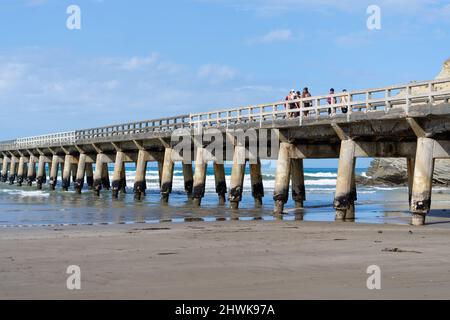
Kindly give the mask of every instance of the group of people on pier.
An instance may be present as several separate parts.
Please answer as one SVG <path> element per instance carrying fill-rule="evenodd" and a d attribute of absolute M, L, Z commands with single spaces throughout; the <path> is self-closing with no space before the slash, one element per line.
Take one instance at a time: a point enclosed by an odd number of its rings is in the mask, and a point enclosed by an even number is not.
<path fill-rule="evenodd" d="M 285 106 L 286 110 L 292 110 L 307 109 L 313 106 L 312 100 L 307 100 L 312 97 L 308 87 L 305 87 L 302 92 L 292 89 L 285 99 L 287 101 L 293 101 L 291 102 L 287 102 Z M 329 92 L 329 96 L 327 100 L 329 106 L 334 105 L 338 103 L 338 97 L 336 97 L 335 89 L 331 88 Z M 339 104 L 348 104 L 348 95 L 343 95 L 339 97 Z M 333 115 L 337 114 L 338 108 L 334 107 L 330 107 L 328 110 L 328 115 Z M 300 113 L 299 111 L 289 112 L 289 117 L 299 117 Z M 348 107 L 339 107 L 341 113 L 346 114 L 348 111 Z M 308 116 L 311 110 L 306 110 L 302 112 L 304 116 Z M 303 102 L 298 102 L 299 99 L 307 99 Z M 348 91 L 345 89 L 341 92 L 345 94 Z"/>

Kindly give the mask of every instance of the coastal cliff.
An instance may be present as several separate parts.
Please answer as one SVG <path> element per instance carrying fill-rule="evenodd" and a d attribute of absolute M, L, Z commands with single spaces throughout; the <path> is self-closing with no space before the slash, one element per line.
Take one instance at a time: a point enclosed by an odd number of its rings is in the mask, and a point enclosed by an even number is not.
<path fill-rule="evenodd" d="M 374 159 L 371 164 L 366 174 L 368 177 L 361 177 L 358 179 L 360 183 L 367 185 L 407 185 L 408 178 L 407 173 L 407 166 L 406 159 L 400 158 L 386 158 L 384 159 Z M 435 163 L 435 167 L 433 179 L 433 184 L 440 185 L 450 186 L 450 159 L 438 159 Z"/>

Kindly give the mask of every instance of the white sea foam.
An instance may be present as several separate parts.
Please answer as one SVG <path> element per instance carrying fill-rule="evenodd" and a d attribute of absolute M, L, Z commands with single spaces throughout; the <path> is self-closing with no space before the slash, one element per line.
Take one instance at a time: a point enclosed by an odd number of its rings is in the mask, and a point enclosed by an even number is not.
<path fill-rule="evenodd" d="M 307 177 L 324 178 L 335 178 L 337 177 L 337 173 L 325 172 L 319 172 L 317 173 L 305 173 L 304 176 Z"/>
<path fill-rule="evenodd" d="M 50 196 L 50 193 L 39 190 L 33 191 L 18 190 L 8 189 L 2 189 L 0 191 L 8 194 L 9 195 L 17 195 L 21 197 L 45 197 L 45 198 Z"/>

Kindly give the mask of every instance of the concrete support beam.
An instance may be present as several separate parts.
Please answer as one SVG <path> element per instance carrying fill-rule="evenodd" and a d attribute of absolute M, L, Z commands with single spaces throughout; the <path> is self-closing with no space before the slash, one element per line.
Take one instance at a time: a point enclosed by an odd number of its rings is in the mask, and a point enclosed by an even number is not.
<path fill-rule="evenodd" d="M 84 184 L 84 180 L 86 169 L 86 164 L 87 166 L 86 159 L 86 154 L 81 153 L 79 157 L 75 181 L 74 183 L 74 187 L 75 191 L 79 194 L 81 194 Z"/>
<path fill-rule="evenodd" d="M 352 140 L 343 140 L 341 143 L 341 148 L 339 162 L 338 173 L 334 203 L 334 207 L 336 210 L 336 221 L 342 221 L 346 220 L 347 211 L 352 209 L 352 205 L 354 205 L 354 200 L 355 196 L 353 192 L 353 186 L 355 162 L 355 149 L 356 143 Z M 351 219 L 351 211 L 348 218 Z"/>
<path fill-rule="evenodd" d="M 91 162 L 87 162 L 86 165 L 85 169 L 86 171 L 86 184 L 87 184 L 89 189 L 92 190 L 94 186 L 94 180 L 93 165 Z"/>
<path fill-rule="evenodd" d="M 166 146 L 163 164 L 163 166 L 161 178 L 161 200 L 163 203 L 167 203 L 169 199 L 169 196 L 172 191 L 173 178 L 174 168 L 174 163 L 172 159 L 173 148 L 167 147 Z"/>
<path fill-rule="evenodd" d="M 12 185 L 14 184 L 17 174 L 18 164 L 18 160 L 16 157 L 12 156 L 11 158 L 9 174 L 9 184 Z"/>
<path fill-rule="evenodd" d="M 411 206 L 412 194 L 413 183 L 414 179 L 415 159 L 416 158 L 408 158 L 406 159 L 407 163 L 407 167 L 408 187 L 408 196 L 409 206 Z"/>
<path fill-rule="evenodd" d="M 245 152 L 246 150 L 244 145 L 236 144 L 234 150 L 233 163 L 231 176 L 229 197 L 230 205 L 232 209 L 238 209 L 240 201 L 242 200 L 243 186 L 245 174 L 245 169 L 246 163 Z"/>
<path fill-rule="evenodd" d="M 122 186 L 125 167 L 124 166 L 124 153 L 121 151 L 117 151 L 115 159 L 114 172 L 113 171 L 112 186 L 112 194 L 113 198 L 118 198 L 118 195 L 121 190 L 122 192 Z"/>
<path fill-rule="evenodd" d="M 78 163 L 72 163 L 71 166 L 71 173 L 72 183 L 74 183 L 75 185 L 76 179 L 77 170 L 78 166 Z"/>
<path fill-rule="evenodd" d="M 418 138 L 417 147 L 417 153 L 415 161 L 414 177 L 413 182 L 411 206 L 412 218 L 412 224 L 416 226 L 420 226 L 425 224 L 425 218 L 431 207 L 431 197 L 433 177 L 434 165 L 433 151 L 434 151 L 435 140 L 427 138 Z"/>
<path fill-rule="evenodd" d="M 6 155 L 5 157 L 4 155 L 2 165 L 1 180 L 2 182 L 6 182 L 8 179 L 9 160 L 9 159 Z"/>
<path fill-rule="evenodd" d="M 193 188 L 193 203 L 196 207 L 201 205 L 201 201 L 204 196 L 205 192 L 206 179 L 207 169 L 207 162 L 205 159 L 205 151 L 203 147 L 198 147 L 195 162 L 195 168 Z"/>
<path fill-rule="evenodd" d="M 71 175 L 72 167 L 73 156 L 69 154 L 65 156 L 64 167 L 63 165 L 62 183 L 61 188 L 62 186 L 63 191 L 68 191 L 70 186 Z"/>
<path fill-rule="evenodd" d="M 26 178 L 26 173 L 25 162 L 26 160 L 24 156 L 20 156 L 19 161 L 17 172 L 17 184 L 18 186 L 22 186 L 23 182 Z"/>
<path fill-rule="evenodd" d="M 191 199 L 192 198 L 193 186 L 193 172 L 192 163 L 188 163 L 188 164 L 183 163 L 183 170 L 184 184 L 184 188 L 188 197 L 188 199 Z"/>
<path fill-rule="evenodd" d="M 32 184 L 36 179 L 36 158 L 34 155 L 30 155 L 28 164 L 27 177 L 27 185 L 29 186 L 33 185 Z"/>
<path fill-rule="evenodd" d="M 103 186 L 104 172 L 104 166 L 105 160 L 103 156 L 103 154 L 99 153 L 96 157 L 96 163 L 95 167 L 94 176 L 93 188 L 96 195 L 99 196 Z"/>
<path fill-rule="evenodd" d="M 109 173 L 108 162 L 105 161 L 102 166 L 101 179 L 102 187 L 106 190 L 110 190 L 111 188 L 109 176 Z"/>
<path fill-rule="evenodd" d="M 147 157 L 147 152 L 143 150 L 139 150 L 138 157 L 136 165 L 136 171 L 134 187 L 134 191 L 135 199 L 140 200 L 144 195 L 145 197 L 146 185 L 146 179 Z"/>
<path fill-rule="evenodd" d="M 256 208 L 257 207 L 261 207 L 263 203 L 262 204 L 262 200 L 264 196 L 264 192 L 263 179 L 261 171 L 261 164 L 259 159 L 256 164 L 250 164 L 250 173 L 251 183 L 252 195 L 254 199 Z"/>
<path fill-rule="evenodd" d="M 46 163 L 45 161 L 46 157 L 44 155 L 40 155 L 39 157 L 38 164 L 38 168 L 36 178 L 36 182 L 38 190 L 40 190 L 42 189 L 42 185 L 45 183 L 46 177 L 45 167 Z"/>
<path fill-rule="evenodd" d="M 225 177 L 225 173 L 224 164 L 222 164 L 215 162 L 214 165 L 214 171 L 215 181 L 216 193 L 218 194 L 219 200 L 219 204 L 223 206 L 226 202 L 227 186 Z"/>
<path fill-rule="evenodd" d="M 274 198 L 275 204 L 274 213 L 279 215 L 283 213 L 284 206 L 288 200 L 290 178 L 291 162 L 290 154 L 292 149 L 292 145 L 288 142 L 281 142 L 278 157 L 276 171 L 275 185 L 274 192 Z"/>
<path fill-rule="evenodd" d="M 303 159 L 291 159 L 291 173 L 292 193 L 292 197 L 295 202 L 295 208 L 303 208 L 306 197 L 305 185 L 304 178 L 304 172 Z"/>
<path fill-rule="evenodd" d="M 121 193 L 126 194 L 127 181 L 126 178 L 126 168 L 125 163 L 124 161 L 123 166 L 121 173 L 121 180 L 120 191 Z"/>
<path fill-rule="evenodd" d="M 59 156 L 55 155 L 53 155 L 52 160 L 50 171 L 50 179 L 49 183 L 50 187 L 51 190 L 55 190 L 57 183 L 58 172 L 60 160 L 59 161 Z"/>

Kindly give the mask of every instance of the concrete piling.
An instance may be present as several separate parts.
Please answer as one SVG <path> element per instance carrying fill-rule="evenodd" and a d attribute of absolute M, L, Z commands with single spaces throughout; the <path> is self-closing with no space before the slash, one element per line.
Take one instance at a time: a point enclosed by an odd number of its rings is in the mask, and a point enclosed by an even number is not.
<path fill-rule="evenodd" d="M 184 184 L 184 188 L 186 193 L 188 197 L 188 199 L 191 199 L 192 198 L 193 186 L 193 172 L 192 163 L 188 163 L 188 164 L 183 163 L 183 170 Z"/>
<path fill-rule="evenodd" d="M 49 183 L 50 187 L 51 190 L 55 190 L 57 184 L 57 180 L 59 167 L 59 158 L 57 155 L 53 155 L 52 160 L 50 171 L 50 179 Z"/>
<path fill-rule="evenodd" d="M 20 156 L 17 171 L 17 186 L 22 186 L 23 182 L 25 179 L 25 158 L 24 156 Z"/>
<path fill-rule="evenodd" d="M 306 195 L 304 177 L 304 170 L 303 159 L 291 159 L 291 175 L 292 193 L 292 197 L 295 203 L 295 208 L 299 209 L 304 207 L 304 202 L 306 199 Z"/>
<path fill-rule="evenodd" d="M 36 181 L 37 189 L 40 190 L 41 190 L 45 179 L 45 156 L 41 155 L 39 157 L 38 164 L 38 168 L 36 177 Z"/>
<path fill-rule="evenodd" d="M 102 187 L 107 190 L 110 190 L 111 188 L 109 176 L 109 170 L 108 163 L 106 162 L 104 162 L 102 167 L 101 178 Z"/>
<path fill-rule="evenodd" d="M 96 159 L 96 163 L 95 167 L 94 176 L 93 188 L 96 195 L 99 196 L 102 189 L 103 166 L 103 155 L 101 154 L 97 154 Z"/>
<path fill-rule="evenodd" d="M 9 165 L 8 160 L 10 159 L 6 156 L 3 157 L 2 168 L 1 181 L 4 182 L 6 182 L 8 179 L 8 169 Z"/>
<path fill-rule="evenodd" d="M 240 201 L 242 200 L 243 186 L 244 179 L 245 175 L 245 169 L 246 163 L 245 152 L 246 150 L 244 145 L 237 144 L 234 150 L 233 163 L 231 176 L 230 183 L 230 190 L 229 195 L 230 207 L 233 209 L 238 209 Z"/>
<path fill-rule="evenodd" d="M 412 224 L 416 226 L 421 226 L 425 224 L 426 214 L 430 211 L 431 205 L 431 197 L 433 177 L 434 165 L 435 160 L 434 160 L 433 155 L 435 140 L 428 138 L 418 138 L 413 183 L 411 204 L 412 220 Z"/>
<path fill-rule="evenodd" d="M 124 169 L 124 158 L 125 154 L 121 151 L 116 152 L 116 156 L 113 175 L 112 182 L 112 194 L 113 198 L 118 198 L 118 195 L 122 188 Z"/>
<path fill-rule="evenodd" d="M 264 196 L 264 192 L 263 179 L 261 171 L 261 164 L 259 159 L 256 164 L 250 164 L 250 173 L 251 183 L 252 195 L 254 199 L 255 203 L 255 206 L 258 207 L 262 206 L 262 200 Z"/>
<path fill-rule="evenodd" d="M 121 180 L 120 189 L 119 191 L 124 194 L 126 194 L 127 181 L 126 180 L 126 170 L 125 161 L 122 166 L 122 168 L 120 180 Z"/>
<path fill-rule="evenodd" d="M 71 173 L 72 183 L 75 184 L 76 180 L 77 171 L 78 165 L 77 163 L 72 163 L 71 166 Z"/>
<path fill-rule="evenodd" d="M 161 177 L 161 200 L 163 203 L 167 203 L 169 199 L 169 196 L 172 191 L 173 176 L 174 168 L 174 163 L 172 159 L 172 155 L 173 149 L 169 147 L 165 149 L 163 165 Z"/>
<path fill-rule="evenodd" d="M 64 192 L 69 190 L 71 177 L 72 163 L 73 156 L 71 155 L 66 155 L 65 158 L 64 162 L 62 178 L 62 182 L 61 186 Z"/>
<path fill-rule="evenodd" d="M 84 178 L 86 170 L 86 158 L 87 158 L 86 154 L 81 153 L 79 157 L 75 181 L 74 183 L 74 187 L 75 191 L 79 194 L 81 194 L 84 184 Z"/>
<path fill-rule="evenodd" d="M 223 206 L 226 202 L 227 186 L 225 177 L 225 173 L 224 164 L 222 164 L 215 162 L 214 165 L 214 171 L 215 181 L 216 193 L 218 194 L 219 200 L 219 204 Z"/>
<path fill-rule="evenodd" d="M 408 186 L 408 194 L 409 206 L 411 206 L 412 196 L 412 191 L 414 178 L 415 160 L 414 158 L 407 158 L 407 166 Z"/>
<path fill-rule="evenodd" d="M 9 173 L 9 184 L 12 185 L 14 184 L 17 174 L 18 160 L 15 156 L 11 156 L 11 159 Z"/>
<path fill-rule="evenodd" d="M 147 153 L 143 150 L 139 150 L 137 163 L 136 166 L 136 171 L 134 187 L 134 191 L 135 199 L 140 200 L 144 195 L 145 197 L 146 185 L 146 175 L 147 161 L 146 156 L 147 158 Z"/>
<path fill-rule="evenodd" d="M 32 186 L 32 184 L 36 179 L 36 158 L 34 155 L 30 155 L 29 158 L 28 168 L 27 173 L 27 184 L 28 186 Z"/>
<path fill-rule="evenodd" d="M 194 182 L 193 185 L 193 204 L 196 206 L 200 206 L 203 198 L 205 194 L 206 176 L 207 172 L 207 162 L 204 158 L 205 151 L 203 147 L 198 147 L 195 162 Z"/>
<path fill-rule="evenodd" d="M 91 190 L 93 189 L 94 181 L 93 165 L 91 162 L 87 162 L 85 167 L 86 175 L 86 183 L 89 189 Z"/>
<path fill-rule="evenodd" d="M 290 153 L 293 145 L 288 142 L 281 142 L 278 157 L 277 163 L 275 183 L 274 194 L 274 198 L 275 204 L 274 213 L 278 215 L 283 214 L 284 206 L 288 200 L 289 188 L 290 177 L 291 163 L 291 158 Z"/>
<path fill-rule="evenodd" d="M 334 205 L 335 210 L 336 209 L 336 221 L 342 221 L 346 220 L 347 211 L 354 205 L 354 200 L 355 196 L 353 193 L 353 186 L 355 162 L 355 142 L 352 140 L 342 140 L 341 145 L 338 172 Z M 349 215 L 349 219 L 351 219 L 351 212 Z"/>

